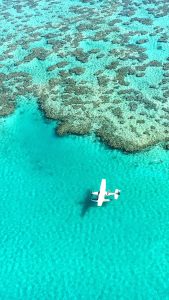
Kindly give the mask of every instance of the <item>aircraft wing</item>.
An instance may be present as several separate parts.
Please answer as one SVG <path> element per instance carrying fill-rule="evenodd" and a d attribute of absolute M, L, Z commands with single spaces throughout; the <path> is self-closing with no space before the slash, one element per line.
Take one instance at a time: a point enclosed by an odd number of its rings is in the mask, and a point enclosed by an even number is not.
<path fill-rule="evenodd" d="M 103 203 L 105 199 L 104 200 L 104 195 L 99 195 L 98 201 L 97 202 L 97 206 L 102 206 Z"/>
<path fill-rule="evenodd" d="M 102 179 L 100 187 L 100 191 L 98 199 L 98 203 L 97 204 L 98 206 L 102 206 L 103 202 L 104 202 L 105 198 L 104 199 L 106 188 L 106 180 L 104 179 Z"/>
<path fill-rule="evenodd" d="M 91 201 L 97 202 L 97 206 L 103 206 L 101 205 L 105 202 L 108 202 L 112 200 L 110 199 L 106 199 L 105 196 L 109 196 L 113 195 L 115 200 L 117 200 L 119 196 L 121 191 L 119 189 L 115 189 L 115 191 L 113 192 L 106 191 L 106 179 L 102 179 L 99 192 L 92 192 L 92 195 L 94 195 L 98 196 L 98 199 L 96 200 L 91 199 L 93 200 Z"/>

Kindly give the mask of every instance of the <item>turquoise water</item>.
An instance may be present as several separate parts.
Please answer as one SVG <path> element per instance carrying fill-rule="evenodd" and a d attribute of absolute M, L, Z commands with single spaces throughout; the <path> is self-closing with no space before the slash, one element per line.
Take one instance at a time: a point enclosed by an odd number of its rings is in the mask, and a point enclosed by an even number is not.
<path fill-rule="evenodd" d="M 74 136 L 59 138 L 54 134 L 55 122 L 45 121 L 37 108 L 36 102 L 22 100 L 20 105 L 14 114 L 0 121 L 0 239 L 1 243 L 0 252 L 0 299 L 66 299 L 145 299 L 169 299 L 169 293 L 169 208 L 168 203 L 169 185 L 169 153 L 158 147 L 154 148 L 150 151 L 132 155 L 127 155 L 115 150 L 110 150 L 91 138 Z M 107 180 L 108 189 L 120 188 L 122 192 L 119 201 L 113 201 L 99 208 L 90 202 L 90 190 L 97 190 L 101 180 L 104 176 Z"/>
<path fill-rule="evenodd" d="M 78 133 L 91 133 L 100 137 L 108 146 L 129 151 L 144 149 L 149 146 L 169 141 L 169 30 L 169 12 L 168 5 L 165 0 L 158 1 L 140 0 L 122 1 L 98 0 L 73 0 L 57 1 L 47 0 L 39 1 L 32 0 L 12 1 L 8 2 L 0 1 L 1 12 L 0 25 L 3 30 L 2 37 L 2 43 L 0 47 L 0 115 L 4 115 L 13 111 L 17 96 L 30 96 L 37 97 L 43 109 L 48 116 L 63 121 L 58 128 L 59 135 L 67 132 Z"/>
<path fill-rule="evenodd" d="M 130 151 L 169 140 L 169 30 L 169 10 L 166 1 L 137 0 L 133 1 L 46 0 L 0 1 L 0 24 L 2 29 L 0 51 L 0 115 L 14 113 L 5 118 L 0 118 L 0 300 L 169 300 L 169 207 L 168 203 L 169 187 L 169 153 L 159 145 L 147 151 L 128 155 L 116 150 L 112 150 L 96 139 L 95 135 L 99 136 L 110 146 Z M 106 178 L 108 191 L 119 187 L 122 192 L 118 201 L 112 201 L 99 208 L 90 201 L 90 191 L 99 189 L 101 178 Z M 90 132 L 89 137 L 71 136 L 60 137 L 56 135 L 56 122 L 44 118 L 37 105 L 37 100 L 43 112 L 57 120 L 57 127 L 60 132 Z"/>

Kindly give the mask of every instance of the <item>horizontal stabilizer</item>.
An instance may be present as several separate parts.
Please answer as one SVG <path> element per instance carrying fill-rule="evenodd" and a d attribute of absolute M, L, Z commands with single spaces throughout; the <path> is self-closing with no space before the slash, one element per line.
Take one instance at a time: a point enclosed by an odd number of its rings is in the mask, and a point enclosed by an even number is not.
<path fill-rule="evenodd" d="M 119 196 L 121 191 L 119 189 L 115 189 L 114 198 L 116 200 L 117 200 Z"/>

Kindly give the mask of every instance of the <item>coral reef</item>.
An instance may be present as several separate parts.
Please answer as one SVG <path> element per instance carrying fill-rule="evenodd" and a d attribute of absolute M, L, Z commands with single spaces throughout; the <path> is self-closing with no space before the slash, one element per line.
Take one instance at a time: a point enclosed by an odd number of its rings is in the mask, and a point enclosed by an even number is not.
<path fill-rule="evenodd" d="M 19 4 L 14 1 L 0 4 L 1 10 L 0 23 L 4 29 L 10 23 L 10 30 L 5 29 L 1 38 L 2 45 L 0 55 L 0 78 L 1 86 L 0 115 L 2 116 L 12 113 L 15 109 L 18 96 L 36 97 L 40 107 L 47 117 L 60 121 L 56 131 L 58 135 L 71 134 L 94 134 L 109 146 L 131 152 L 140 150 L 160 142 L 169 141 L 169 86 L 169 54 L 168 6 L 164 0 L 156 1 L 156 5 L 152 6 L 150 0 L 136 1 L 99 1 L 79 0 L 75 4 L 49 0 L 47 6 L 41 6 L 39 2 L 22 0 Z M 4 18 L 6 23 L 4 27 Z"/>

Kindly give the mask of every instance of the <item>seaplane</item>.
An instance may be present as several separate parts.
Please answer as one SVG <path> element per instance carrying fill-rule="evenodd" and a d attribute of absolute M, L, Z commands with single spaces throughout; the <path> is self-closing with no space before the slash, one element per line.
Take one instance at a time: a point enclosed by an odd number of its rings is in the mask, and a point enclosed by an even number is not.
<path fill-rule="evenodd" d="M 103 206 L 101 205 L 105 202 L 108 202 L 112 200 L 110 199 L 105 198 L 105 196 L 109 196 L 113 195 L 115 200 L 117 200 L 119 196 L 121 191 L 119 189 L 115 189 L 115 191 L 114 192 L 106 191 L 106 179 L 102 179 L 100 187 L 100 190 L 97 192 L 93 192 L 90 194 L 98 196 L 98 199 L 97 200 L 93 199 L 90 200 L 96 202 L 97 202 L 97 206 Z"/>

